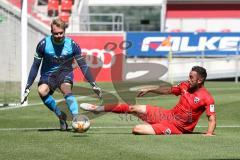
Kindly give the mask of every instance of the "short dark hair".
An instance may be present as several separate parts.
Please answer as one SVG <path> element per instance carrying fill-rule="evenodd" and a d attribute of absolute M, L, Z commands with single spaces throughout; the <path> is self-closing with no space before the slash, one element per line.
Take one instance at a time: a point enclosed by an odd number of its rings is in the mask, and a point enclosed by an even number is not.
<path fill-rule="evenodd" d="M 207 77 L 207 74 L 206 69 L 200 66 L 193 66 L 192 69 L 192 71 L 198 72 L 197 73 L 202 79 L 202 83 L 203 85 Z"/>

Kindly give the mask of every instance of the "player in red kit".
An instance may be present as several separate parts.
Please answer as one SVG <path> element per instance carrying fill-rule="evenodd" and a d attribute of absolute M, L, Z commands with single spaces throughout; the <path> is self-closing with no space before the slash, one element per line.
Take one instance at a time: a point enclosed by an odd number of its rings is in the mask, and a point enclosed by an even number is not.
<path fill-rule="evenodd" d="M 80 107 L 85 110 L 97 112 L 106 112 L 123 113 L 127 113 L 132 114 L 138 117 L 148 124 L 139 124 L 134 127 L 132 132 L 135 134 L 153 134 L 160 135 L 179 134 L 192 133 L 201 115 L 205 111 L 208 118 L 208 129 L 205 135 L 210 136 L 214 135 L 214 130 L 216 126 L 216 118 L 214 106 L 214 99 L 204 86 L 207 75 L 205 68 L 199 66 L 195 66 L 190 70 L 188 81 L 182 82 L 179 85 L 170 87 L 162 86 L 155 89 L 147 89 L 139 93 L 137 97 L 141 97 L 145 95 L 150 92 L 158 94 L 173 94 L 177 96 L 180 96 L 179 101 L 176 106 L 169 110 L 160 107 L 148 105 L 139 105 L 117 104 L 112 104 L 101 106 L 97 106 L 90 104 L 86 103 L 82 103 Z"/>

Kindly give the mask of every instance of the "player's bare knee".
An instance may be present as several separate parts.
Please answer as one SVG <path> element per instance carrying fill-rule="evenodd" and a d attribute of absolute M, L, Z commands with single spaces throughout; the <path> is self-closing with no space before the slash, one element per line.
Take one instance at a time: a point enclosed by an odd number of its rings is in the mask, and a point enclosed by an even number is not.
<path fill-rule="evenodd" d="M 38 94 L 42 97 L 46 96 L 49 92 L 49 88 L 44 86 L 39 86 L 38 89 Z"/>
<path fill-rule="evenodd" d="M 61 84 L 60 88 L 61 92 L 65 95 L 70 94 L 72 91 L 72 84 L 68 83 L 64 83 L 62 84 Z"/>
<path fill-rule="evenodd" d="M 141 134 L 142 129 L 141 129 L 140 125 L 136 125 L 132 130 L 132 133 L 138 135 L 136 134 Z"/>

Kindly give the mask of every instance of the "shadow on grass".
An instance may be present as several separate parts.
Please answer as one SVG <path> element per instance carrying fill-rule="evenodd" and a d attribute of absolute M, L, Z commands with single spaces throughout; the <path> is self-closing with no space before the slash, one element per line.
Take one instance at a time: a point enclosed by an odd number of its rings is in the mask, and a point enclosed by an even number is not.
<path fill-rule="evenodd" d="M 203 132 L 193 132 L 191 133 L 184 133 L 184 135 L 193 135 L 198 134 L 196 135 L 201 134 L 206 134 Z"/>
<path fill-rule="evenodd" d="M 86 134 L 76 133 L 72 136 L 75 137 L 82 137 L 80 138 L 84 137 L 85 138 L 90 136 Z"/>
<path fill-rule="evenodd" d="M 60 129 L 56 128 L 47 128 L 45 129 L 38 129 L 39 132 L 50 132 L 54 131 L 65 132 L 71 132 L 71 129 L 67 129 L 67 131 L 61 131 Z"/>
<path fill-rule="evenodd" d="M 89 132 L 91 133 L 86 133 L 90 135 L 90 134 L 95 135 L 95 134 L 102 135 L 100 134 L 105 135 L 111 135 L 109 134 L 116 135 L 123 135 L 128 134 L 129 135 L 133 133 L 128 132 L 130 133 L 125 133 L 117 132 L 119 133 L 115 132 Z"/>

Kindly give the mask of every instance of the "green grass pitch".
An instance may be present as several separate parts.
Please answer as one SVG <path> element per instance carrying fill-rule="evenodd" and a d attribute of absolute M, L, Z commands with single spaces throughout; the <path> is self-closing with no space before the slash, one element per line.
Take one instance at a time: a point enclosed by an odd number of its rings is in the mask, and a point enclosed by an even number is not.
<path fill-rule="evenodd" d="M 206 86 L 215 98 L 215 103 L 217 115 L 217 121 L 216 136 L 212 137 L 205 137 L 197 132 L 206 132 L 207 120 L 204 112 L 195 130 L 196 134 L 186 135 L 156 136 L 137 136 L 131 134 L 131 128 L 136 124 L 143 123 L 135 117 L 128 115 L 121 115 L 109 113 L 96 115 L 84 112 L 91 118 L 91 127 L 88 132 L 81 134 L 70 131 L 61 133 L 58 129 L 59 126 L 57 118 L 47 108 L 41 104 L 35 89 L 31 91 L 29 103 L 35 105 L 13 109 L 0 110 L 0 160 L 43 160 L 47 159 L 52 160 L 60 160 L 65 159 L 74 160 L 78 159 L 85 160 L 95 160 L 106 159 L 113 160 L 124 159 L 128 160 L 163 159 L 207 159 L 213 160 L 234 159 L 240 159 L 240 85 L 230 82 L 207 82 Z M 170 108 L 177 103 L 179 97 L 171 96 L 151 96 L 135 99 L 137 104 L 151 104 Z M 105 93 L 104 97 L 107 101 L 111 101 L 113 97 L 111 93 L 117 97 L 111 84 L 107 83 L 101 83 L 100 85 L 105 91 L 109 91 L 111 94 Z M 93 96 L 89 97 L 82 97 L 77 101 L 81 102 L 100 103 L 96 97 Z M 124 98 L 134 98 L 133 94 L 123 89 L 121 93 Z M 82 89 L 78 94 L 87 95 L 92 94 L 92 92 Z M 61 94 L 57 93 L 55 95 L 56 99 L 62 99 Z M 76 85 L 86 87 L 85 83 Z M 58 103 L 64 107 L 64 102 Z M 76 89 L 75 93 L 78 93 Z"/>

